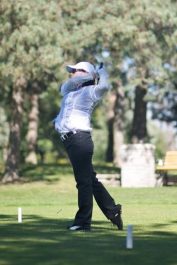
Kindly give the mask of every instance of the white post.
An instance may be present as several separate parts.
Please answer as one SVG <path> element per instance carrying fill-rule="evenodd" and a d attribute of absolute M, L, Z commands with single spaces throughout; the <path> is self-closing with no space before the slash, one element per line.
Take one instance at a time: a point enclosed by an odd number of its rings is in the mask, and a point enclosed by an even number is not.
<path fill-rule="evenodd" d="M 126 246 L 127 249 L 132 249 L 133 247 L 133 226 L 132 225 L 128 225 L 127 230 Z"/>
<path fill-rule="evenodd" d="M 22 208 L 18 208 L 18 223 L 22 223 Z"/>

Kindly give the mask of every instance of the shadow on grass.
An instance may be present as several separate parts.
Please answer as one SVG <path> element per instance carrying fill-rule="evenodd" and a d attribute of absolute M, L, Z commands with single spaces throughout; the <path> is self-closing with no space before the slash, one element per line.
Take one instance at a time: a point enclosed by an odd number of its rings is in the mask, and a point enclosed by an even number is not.
<path fill-rule="evenodd" d="M 42 164 L 36 165 L 38 166 L 32 165 L 25 165 L 21 168 L 20 175 L 22 176 L 21 180 L 25 182 L 29 182 L 44 181 L 48 183 L 52 183 L 56 182 L 61 179 L 59 178 L 62 176 L 73 175 L 72 167 L 71 166 L 69 162 L 67 163 L 58 163 Z M 110 173 L 108 174 L 115 173 L 119 173 L 119 169 L 115 167 L 108 165 L 100 165 L 96 164 L 95 167 L 96 172 L 101 173 Z"/>
<path fill-rule="evenodd" d="M 72 169 L 69 164 L 60 164 L 55 163 L 51 164 L 40 164 L 36 166 L 34 165 L 26 165 L 21 169 L 20 174 L 22 176 L 22 180 L 26 182 L 33 182 L 40 181 L 44 181 L 48 183 L 52 183 L 57 181 L 61 179 L 59 178 L 64 175 L 67 175 L 72 174 Z"/>
<path fill-rule="evenodd" d="M 35 215 L 31 216 L 25 216 L 23 224 L 12 223 L 16 221 L 16 216 L 8 215 L 1 215 L 0 219 L 6 223 L 0 225 L 0 248 L 1 252 L 0 257 L 0 265 L 43 265 L 70 265 L 68 264 L 78 265 L 103 264 L 101 265 L 114 264 L 124 265 L 127 264 L 135 265 L 139 264 L 150 265 L 174 265 L 177 259 L 176 247 L 177 237 L 176 233 L 162 232 L 156 232 L 153 226 L 151 232 L 139 232 L 139 228 L 135 227 L 134 249 L 128 251 L 125 247 L 125 239 L 126 235 L 125 231 L 121 232 L 117 230 L 106 222 L 97 221 L 93 222 L 93 228 L 92 232 L 85 233 L 81 232 L 71 232 L 66 230 L 66 226 L 69 220 L 63 219 L 52 219 L 44 218 Z"/>

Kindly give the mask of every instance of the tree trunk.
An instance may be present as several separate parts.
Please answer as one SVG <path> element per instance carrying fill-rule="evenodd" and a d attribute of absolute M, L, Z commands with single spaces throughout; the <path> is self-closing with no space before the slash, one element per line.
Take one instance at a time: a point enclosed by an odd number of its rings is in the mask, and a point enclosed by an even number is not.
<path fill-rule="evenodd" d="M 38 94 L 34 94 L 30 96 L 31 108 L 28 118 L 28 130 L 26 140 L 27 140 L 28 148 L 28 154 L 25 160 L 28 163 L 33 164 L 37 164 L 37 159 L 36 148 L 38 133 L 38 114 L 39 116 L 38 103 L 39 96 Z"/>
<path fill-rule="evenodd" d="M 20 158 L 20 153 L 21 133 L 22 116 L 23 110 L 23 89 L 25 85 L 25 79 L 22 77 L 18 79 L 13 88 L 12 94 L 11 109 L 11 114 L 10 131 L 8 149 L 7 154 L 7 158 L 5 166 L 5 172 L 2 181 L 4 183 L 11 182 L 15 181 L 19 179 L 19 173 L 18 173 Z"/>
<path fill-rule="evenodd" d="M 120 151 L 120 146 L 123 144 L 124 140 L 123 132 L 124 108 L 124 93 L 120 85 L 116 84 L 117 85 L 116 90 L 116 92 L 110 95 L 108 105 L 107 112 L 108 120 L 107 118 L 108 136 L 108 143 L 106 157 L 106 161 L 109 162 L 115 162 L 113 163 L 117 166 L 121 166 Z"/>
<path fill-rule="evenodd" d="M 146 101 L 144 101 L 144 96 L 145 96 L 147 92 L 146 88 L 145 88 L 141 86 L 137 86 L 135 90 L 135 104 L 133 121 L 132 130 L 132 141 L 133 143 L 144 142 L 147 135 L 146 119 L 147 105 Z"/>
<path fill-rule="evenodd" d="M 124 117 L 125 99 L 125 95 L 122 86 L 118 86 L 116 93 L 116 98 L 114 110 L 114 122 L 113 131 L 114 139 L 113 137 L 114 142 L 113 147 L 114 155 L 113 163 L 118 167 L 122 166 L 121 165 L 120 150 L 121 146 L 124 142 L 124 132 L 123 134 L 124 128 Z"/>
<path fill-rule="evenodd" d="M 107 115 L 107 121 L 108 137 L 107 144 L 106 157 L 106 161 L 108 162 L 112 162 L 113 160 L 113 133 L 114 115 L 114 108 L 116 97 L 115 93 L 112 92 L 109 96 L 108 98 L 108 102 L 106 111 Z"/>

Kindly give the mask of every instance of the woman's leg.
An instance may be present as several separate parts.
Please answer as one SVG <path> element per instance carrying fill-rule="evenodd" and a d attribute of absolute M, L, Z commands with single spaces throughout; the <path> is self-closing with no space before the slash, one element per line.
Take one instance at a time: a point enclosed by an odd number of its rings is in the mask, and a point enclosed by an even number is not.
<path fill-rule="evenodd" d="M 92 176 L 93 194 L 95 199 L 98 205 L 102 211 L 105 216 L 114 224 L 117 225 L 118 229 L 121 230 L 123 229 L 123 222 L 121 216 L 121 208 L 122 208 L 120 204 L 116 205 L 114 200 L 106 189 L 101 182 L 100 183 L 96 177 L 96 174 L 93 169 L 93 166 L 92 168 Z"/>
<path fill-rule="evenodd" d="M 64 143 L 67 152 L 73 168 L 75 179 L 77 184 L 76 186 L 78 190 L 78 210 L 75 217 L 74 224 L 84 226 L 90 226 L 91 222 L 93 205 L 93 198 L 92 179 L 91 175 L 92 171 L 92 164 L 91 164 L 93 152 L 93 143 L 91 139 L 90 133 L 84 132 L 78 132 L 67 139 Z"/>

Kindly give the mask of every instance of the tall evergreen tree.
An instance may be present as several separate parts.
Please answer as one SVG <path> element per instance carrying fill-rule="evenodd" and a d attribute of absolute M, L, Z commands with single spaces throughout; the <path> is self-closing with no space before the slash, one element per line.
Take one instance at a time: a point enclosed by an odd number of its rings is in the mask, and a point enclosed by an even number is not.
<path fill-rule="evenodd" d="M 47 85 L 53 74 L 54 69 L 63 63 L 62 50 L 59 44 L 60 34 L 58 24 L 59 15 L 58 8 L 55 2 L 49 2 L 44 0 L 38 1 L 6 1 L 2 0 L 0 3 L 0 21 L 1 25 L 0 32 L 0 40 L 1 44 L 0 51 L 0 56 L 1 64 L 0 69 L 1 85 L 3 89 L 7 88 L 10 94 L 10 108 L 9 112 L 10 120 L 10 132 L 8 152 L 3 182 L 13 181 L 19 178 L 18 172 L 20 159 L 21 127 L 22 125 L 23 109 L 25 94 L 30 85 L 34 82 L 43 82 L 43 84 Z M 34 89 L 32 85 L 30 89 Z"/>

